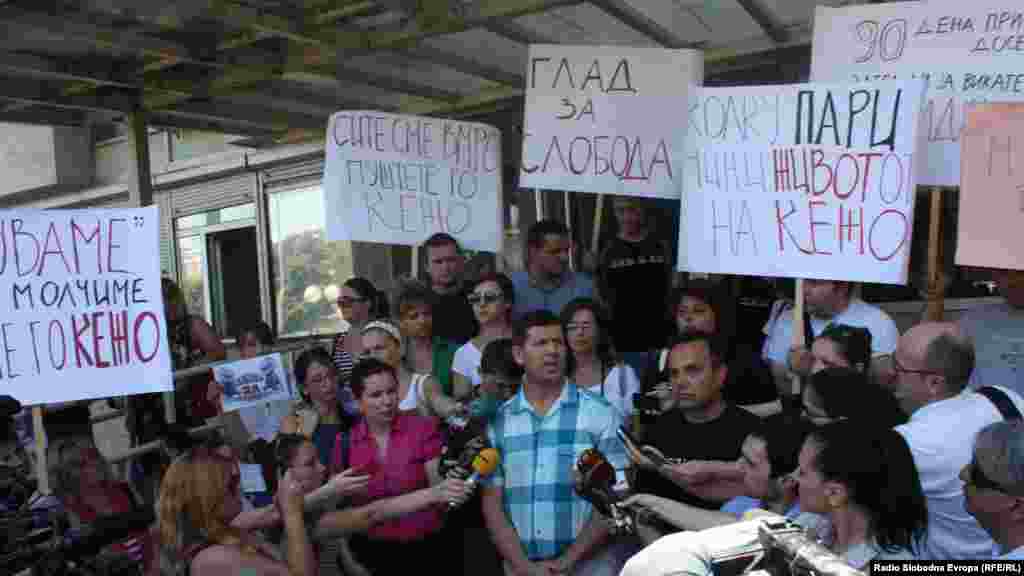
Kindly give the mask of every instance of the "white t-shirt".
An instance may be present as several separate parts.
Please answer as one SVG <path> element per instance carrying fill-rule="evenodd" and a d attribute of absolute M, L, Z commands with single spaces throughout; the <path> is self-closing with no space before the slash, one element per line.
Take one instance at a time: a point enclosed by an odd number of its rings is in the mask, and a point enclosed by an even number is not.
<path fill-rule="evenodd" d="M 1010 560 L 1024 560 L 1024 546 L 1016 548 L 1008 553 L 998 557 L 998 559 L 1003 560 L 1003 559 Z"/>
<path fill-rule="evenodd" d="M 868 328 L 872 337 L 872 355 L 889 354 L 895 351 L 899 334 L 896 324 L 888 314 L 878 307 L 854 297 L 843 312 L 828 320 L 811 317 L 811 324 L 815 338 L 829 325 L 845 324 L 850 326 Z M 762 351 L 762 358 L 784 365 L 789 351 L 793 346 L 793 309 L 778 312 L 782 302 L 776 302 L 772 309 L 771 315 L 763 330 L 766 337 Z"/>
<path fill-rule="evenodd" d="M 452 360 L 452 370 L 470 381 L 474 387 L 479 386 L 481 382 L 481 378 L 479 372 L 482 356 L 482 351 L 475 346 L 472 341 L 468 341 L 457 350 Z"/>
<path fill-rule="evenodd" d="M 1006 386 L 1024 396 L 1024 309 L 1015 308 L 1004 302 L 979 307 L 967 311 L 958 321 L 959 326 L 974 342 L 976 358 L 975 367 L 970 380 L 970 386 L 973 390 L 986 385 Z"/>
<path fill-rule="evenodd" d="M 906 440 L 913 455 L 928 508 L 928 535 L 921 554 L 921 559 L 986 559 L 992 557 L 993 542 L 990 536 L 964 508 L 963 484 L 959 478 L 960 471 L 972 460 L 975 437 L 980 430 L 989 424 L 1003 420 L 1001 413 L 987 398 L 971 391 L 965 391 L 957 396 L 921 407 L 912 414 L 908 423 L 895 428 Z M 1014 391 L 1001 387 L 1018 409 L 1024 412 L 1024 399 Z"/>
<path fill-rule="evenodd" d="M 629 418 L 633 412 L 633 394 L 640 392 L 640 382 L 634 370 L 626 364 L 619 364 L 612 368 L 600 386 L 584 387 L 579 388 L 594 394 L 604 397 L 611 405 L 617 409 L 623 418 Z"/>

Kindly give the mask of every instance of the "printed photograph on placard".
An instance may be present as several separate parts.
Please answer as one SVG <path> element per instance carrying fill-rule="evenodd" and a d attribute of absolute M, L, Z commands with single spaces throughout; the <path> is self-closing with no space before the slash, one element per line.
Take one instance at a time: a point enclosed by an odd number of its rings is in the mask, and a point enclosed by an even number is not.
<path fill-rule="evenodd" d="M 222 364 L 213 368 L 214 378 L 223 388 L 223 412 L 229 412 L 253 405 L 292 398 L 293 392 L 283 369 L 280 353 Z"/>

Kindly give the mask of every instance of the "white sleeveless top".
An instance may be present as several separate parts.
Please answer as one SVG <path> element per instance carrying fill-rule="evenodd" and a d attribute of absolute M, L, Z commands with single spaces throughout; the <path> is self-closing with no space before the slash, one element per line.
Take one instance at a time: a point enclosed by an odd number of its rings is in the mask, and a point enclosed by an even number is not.
<path fill-rule="evenodd" d="M 429 374 L 414 373 L 412 377 L 410 385 L 406 395 L 400 402 L 399 407 L 399 411 L 411 411 L 417 409 L 421 395 L 421 390 L 423 383 L 429 376 Z"/>

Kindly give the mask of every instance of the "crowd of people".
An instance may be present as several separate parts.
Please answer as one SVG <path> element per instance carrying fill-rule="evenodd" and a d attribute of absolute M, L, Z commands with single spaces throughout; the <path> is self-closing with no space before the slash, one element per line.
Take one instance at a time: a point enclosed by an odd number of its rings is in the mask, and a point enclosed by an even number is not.
<path fill-rule="evenodd" d="M 349 328 L 329 348 L 309 348 L 296 357 L 292 372 L 301 398 L 282 406 L 277 438 L 237 445 L 222 435 L 140 463 L 132 484 L 115 483 L 92 442 L 55 443 L 51 467 L 65 504 L 81 522 L 138 507 L 155 507 L 157 526 L 116 545 L 156 574 L 316 574 L 331 564 L 346 575 L 393 575 L 420 560 L 448 573 L 527 575 L 668 574 L 703 561 L 694 535 L 766 514 L 789 518 L 851 567 L 866 569 L 872 560 L 1024 558 L 1024 429 L 1024 384 L 1008 346 L 1021 340 L 1024 273 L 1003 273 L 1000 283 L 1008 304 L 967 315 L 957 323 L 922 323 L 901 334 L 885 311 L 858 298 L 855 284 L 805 279 L 803 318 L 781 299 L 771 310 L 760 349 L 741 337 L 735 302 L 715 283 L 691 279 L 673 289 L 670 252 L 648 229 L 643 209 L 633 199 L 614 199 L 618 234 L 600 256 L 597 277 L 569 270 L 570 233 L 558 221 L 539 221 L 527 232 L 526 270 L 509 274 L 487 273 L 466 281 L 457 239 L 437 233 L 423 245 L 428 280 L 404 282 L 393 299 L 362 277 L 346 281 L 336 303 Z M 636 532 L 620 534 L 577 489 L 576 460 L 587 450 L 598 450 L 614 468 L 622 507 L 636 516 Z M 205 322 L 185 314 L 173 283 L 164 288 L 180 366 L 223 358 L 226 351 Z M 216 382 L 192 381 L 178 410 L 191 425 L 217 416 L 221 390 Z M 132 400 L 133 435 L 142 442 L 165 433 L 153 396 Z M 241 495 L 239 461 L 261 463 L 272 498 L 259 508 Z M 236 335 L 243 357 L 258 356 L 274 343 L 268 326 L 255 324 Z M 472 455 L 485 445 L 497 449 L 501 461 L 491 475 L 474 475 Z M 793 343 L 796 322 L 805 326 L 806 339 Z"/>

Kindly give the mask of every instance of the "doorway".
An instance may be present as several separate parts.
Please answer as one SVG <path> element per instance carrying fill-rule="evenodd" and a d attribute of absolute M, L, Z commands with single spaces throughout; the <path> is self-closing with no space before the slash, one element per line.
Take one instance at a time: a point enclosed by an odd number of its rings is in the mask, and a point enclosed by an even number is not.
<path fill-rule="evenodd" d="M 249 204 L 178 218 L 175 222 L 181 286 L 184 292 L 190 314 L 204 318 L 222 339 L 228 338 L 240 328 L 251 324 L 262 317 L 261 308 L 257 233 L 254 204 Z"/>

